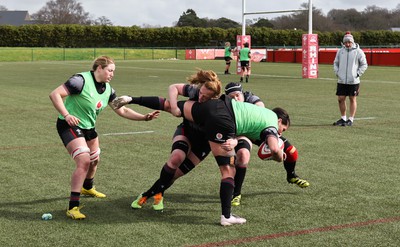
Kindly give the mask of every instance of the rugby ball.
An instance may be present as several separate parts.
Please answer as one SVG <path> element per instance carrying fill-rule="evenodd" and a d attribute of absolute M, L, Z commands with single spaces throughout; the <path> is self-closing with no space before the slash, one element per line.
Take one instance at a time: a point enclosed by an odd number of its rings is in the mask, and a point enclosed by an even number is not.
<path fill-rule="evenodd" d="M 272 155 L 271 151 L 268 146 L 268 145 L 264 140 L 260 146 L 258 152 L 258 157 L 263 160 L 270 160 L 272 159 Z M 278 144 L 281 150 L 282 149 L 283 151 L 284 147 L 284 143 L 282 139 L 280 138 L 278 138 Z"/>

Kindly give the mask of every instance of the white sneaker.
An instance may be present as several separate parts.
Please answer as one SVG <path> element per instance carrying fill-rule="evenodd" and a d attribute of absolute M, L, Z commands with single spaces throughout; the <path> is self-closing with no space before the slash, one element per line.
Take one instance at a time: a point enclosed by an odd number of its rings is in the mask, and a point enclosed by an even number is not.
<path fill-rule="evenodd" d="M 235 224 L 242 224 L 246 223 L 246 219 L 240 217 L 232 214 L 229 218 L 225 218 L 225 216 L 223 215 L 221 215 L 221 225 L 224 226 L 229 226 Z"/>

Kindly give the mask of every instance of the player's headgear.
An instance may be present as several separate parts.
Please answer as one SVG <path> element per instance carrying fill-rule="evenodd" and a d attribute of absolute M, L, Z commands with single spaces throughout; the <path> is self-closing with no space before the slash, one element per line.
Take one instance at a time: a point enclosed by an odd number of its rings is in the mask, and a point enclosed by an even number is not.
<path fill-rule="evenodd" d="M 239 83 L 233 82 L 228 83 L 225 87 L 225 94 L 227 95 L 231 93 L 236 91 L 243 92 L 242 85 Z"/>
<path fill-rule="evenodd" d="M 343 38 L 343 43 L 348 42 L 350 42 L 354 44 L 354 39 L 350 32 L 346 32 L 346 33 Z"/>

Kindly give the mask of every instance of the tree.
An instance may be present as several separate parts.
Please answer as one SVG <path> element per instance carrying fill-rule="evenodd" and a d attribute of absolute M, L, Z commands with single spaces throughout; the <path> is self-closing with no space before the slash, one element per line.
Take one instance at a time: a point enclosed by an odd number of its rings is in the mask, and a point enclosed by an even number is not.
<path fill-rule="evenodd" d="M 37 12 L 32 15 L 32 19 L 36 20 L 40 24 L 76 24 L 89 25 L 93 23 L 89 16 L 89 13 L 84 11 L 84 10 L 80 3 L 75 0 L 51 0 L 46 3 L 46 5 Z"/>
<path fill-rule="evenodd" d="M 5 6 L 1 5 L 0 6 L 0 11 L 8 11 L 8 10 Z"/>
<path fill-rule="evenodd" d="M 110 26 L 113 26 L 113 24 L 107 17 L 103 16 L 102 16 L 98 18 L 94 21 L 94 25 Z"/>
<path fill-rule="evenodd" d="M 176 25 L 178 27 L 190 26 L 191 27 L 206 27 L 206 22 L 204 19 L 200 19 L 197 15 L 195 11 L 193 9 L 189 9 L 181 15 Z"/>
<path fill-rule="evenodd" d="M 264 18 L 260 18 L 255 20 L 256 22 L 250 26 L 254 27 L 261 27 L 274 28 L 274 26 L 268 19 Z"/>
<path fill-rule="evenodd" d="M 208 20 L 207 28 L 208 27 L 217 27 L 226 29 L 231 28 L 235 28 L 240 27 L 240 24 L 230 19 L 228 19 L 224 17 L 218 19 L 217 20 L 213 19 Z M 202 20 L 207 20 L 205 19 L 204 19 Z"/>

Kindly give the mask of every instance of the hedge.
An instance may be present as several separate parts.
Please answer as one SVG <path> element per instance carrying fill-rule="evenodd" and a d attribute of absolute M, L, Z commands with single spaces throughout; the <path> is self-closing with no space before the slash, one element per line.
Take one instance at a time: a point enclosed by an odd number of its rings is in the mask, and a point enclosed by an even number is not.
<path fill-rule="evenodd" d="M 204 47 L 212 45 L 223 46 L 224 42 L 228 41 L 232 44 L 236 44 L 236 36 L 241 34 L 241 28 L 232 28 L 228 29 L 214 28 L 174 27 L 152 28 L 142 28 L 135 26 L 130 27 L 112 26 L 55 25 L 28 25 L 18 26 L 0 25 L 0 47 L 51 47 L 74 48 L 91 47 L 89 48 L 106 47 L 183 47 L 189 48 Z M 276 30 L 261 27 L 263 28 L 247 28 L 247 35 L 251 35 L 253 47 L 278 46 L 300 46 L 302 35 L 307 32 L 300 30 Z M 356 42 L 363 46 L 399 46 L 400 40 L 400 32 L 384 31 L 365 31 L 359 32 L 352 32 Z M 317 32 L 320 46 L 339 46 L 342 41 L 344 32 L 339 31 L 335 32 Z"/>

